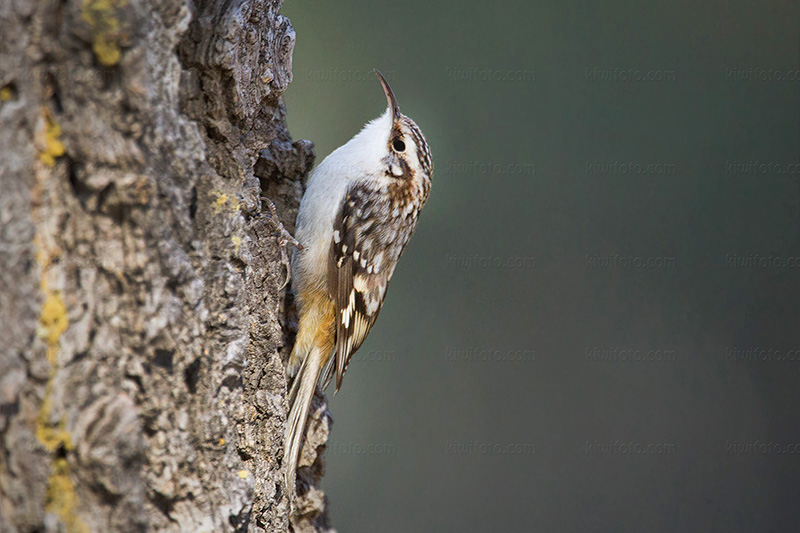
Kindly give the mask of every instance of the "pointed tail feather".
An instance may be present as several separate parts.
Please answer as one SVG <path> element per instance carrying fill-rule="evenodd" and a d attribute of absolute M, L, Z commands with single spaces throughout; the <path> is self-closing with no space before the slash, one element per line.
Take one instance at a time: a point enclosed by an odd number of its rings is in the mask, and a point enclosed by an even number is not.
<path fill-rule="evenodd" d="M 285 479 L 291 500 L 295 491 L 295 481 L 296 471 L 302 446 L 306 423 L 310 406 L 320 375 L 322 363 L 322 358 L 319 350 L 314 348 L 304 359 L 292 385 L 289 396 L 290 409 L 287 421 L 287 429 L 284 450 Z"/>

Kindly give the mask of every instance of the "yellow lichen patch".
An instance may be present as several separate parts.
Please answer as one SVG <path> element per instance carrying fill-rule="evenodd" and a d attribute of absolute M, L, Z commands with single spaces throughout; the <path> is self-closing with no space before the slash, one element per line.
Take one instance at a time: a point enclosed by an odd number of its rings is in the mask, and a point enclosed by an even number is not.
<path fill-rule="evenodd" d="M 242 241 L 241 237 L 237 236 L 233 236 L 232 239 L 235 249 L 235 254 L 238 255 L 239 253 L 239 249 Z"/>
<path fill-rule="evenodd" d="M 230 196 L 220 191 L 212 191 L 211 194 L 215 195 L 217 198 L 214 203 L 214 209 L 217 214 L 226 207 L 233 211 L 238 211 L 240 208 L 240 203 L 238 198 Z"/>
<path fill-rule="evenodd" d="M 44 108 L 40 116 L 35 135 L 35 142 L 39 155 L 39 159 L 45 164 L 50 167 L 54 167 L 56 158 L 65 154 L 65 147 L 60 140 L 61 131 L 61 127 L 53 118 L 48 109 Z"/>
<path fill-rule="evenodd" d="M 242 479 L 247 479 L 249 476 L 249 471 L 245 469 L 238 471 L 238 477 Z"/>
<path fill-rule="evenodd" d="M 9 86 L 5 86 L 0 89 L 0 102 L 5 102 L 9 101 L 13 99 L 14 93 L 13 89 Z"/>
<path fill-rule="evenodd" d="M 64 416 L 57 422 L 52 421 L 53 407 L 53 383 L 58 371 L 58 362 L 57 355 L 62 335 L 69 325 L 66 306 L 60 294 L 48 287 L 48 271 L 52 266 L 53 251 L 44 246 L 42 237 L 38 233 L 34 239 L 37 249 L 36 256 L 41 269 L 40 287 L 45 299 L 38 319 L 43 337 L 47 342 L 47 358 L 52 366 L 42 402 L 37 413 L 35 434 L 37 439 L 47 451 L 53 453 L 60 449 L 67 452 L 73 449 L 71 435 L 67 430 Z M 54 457 L 52 464 L 45 500 L 45 511 L 58 517 L 66 533 L 89 533 L 89 528 L 77 512 L 78 498 L 70 474 L 69 463 L 65 457 Z"/>
<path fill-rule="evenodd" d="M 37 416 L 36 436 L 38 441 L 49 451 L 53 452 L 60 448 L 70 450 L 72 446 L 70 435 L 66 430 L 64 420 L 56 424 L 51 423 L 52 401 L 52 382 L 58 369 L 57 362 L 57 353 L 61 336 L 69 324 L 66 308 L 60 295 L 53 291 L 49 290 L 43 267 L 43 273 L 41 281 L 41 288 L 46 297 L 42 307 L 39 318 L 42 336 L 48 343 L 47 358 L 51 366 L 50 376 L 45 390 L 45 394 Z"/>
<path fill-rule="evenodd" d="M 67 460 L 62 457 L 53 461 L 53 471 L 49 479 L 47 488 L 45 510 L 58 516 L 68 533 L 89 533 L 89 528 L 76 512 L 78 501 L 74 485 L 70 477 L 70 470 Z"/>
<path fill-rule="evenodd" d="M 49 452 L 54 452 L 60 448 L 68 451 L 72 449 L 72 443 L 70 434 L 66 431 L 64 420 L 55 425 L 51 423 L 50 419 L 52 408 L 52 401 L 49 383 L 44 398 L 38 413 L 37 419 L 36 434 L 37 439 Z"/>
<path fill-rule="evenodd" d="M 218 196 L 216 201 L 214 205 L 215 207 L 215 211 L 218 212 L 224 207 L 227 202 L 228 198 L 227 194 L 218 193 Z"/>
<path fill-rule="evenodd" d="M 92 48 L 100 63 L 105 66 L 113 66 L 120 61 L 122 53 L 121 44 L 127 33 L 123 23 L 118 16 L 118 11 L 127 4 L 127 0 L 84 0 L 82 7 L 82 18 L 90 25 L 92 34 Z"/>
<path fill-rule="evenodd" d="M 224 438 L 220 438 L 218 442 L 218 443 L 220 446 L 225 445 L 226 441 Z"/>
<path fill-rule="evenodd" d="M 67 329 L 69 322 L 66 311 L 66 308 L 60 295 L 55 292 L 46 292 L 45 297 L 45 301 L 42 307 L 40 315 L 40 323 L 44 332 L 50 348 L 54 348 L 57 344 L 62 333 Z M 51 364 L 55 362 L 51 360 Z"/>

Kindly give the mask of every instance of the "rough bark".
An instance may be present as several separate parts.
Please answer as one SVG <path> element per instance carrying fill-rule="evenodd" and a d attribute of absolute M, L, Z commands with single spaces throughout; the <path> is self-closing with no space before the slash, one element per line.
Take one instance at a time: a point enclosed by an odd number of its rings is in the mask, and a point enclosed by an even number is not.
<path fill-rule="evenodd" d="M 286 275 L 275 225 L 258 198 L 271 197 L 286 228 L 292 232 L 302 184 L 314 160 L 311 143 L 289 139 L 281 96 L 291 80 L 291 57 L 295 36 L 289 21 L 278 13 L 281 1 L 95 0 L 21 0 L 0 2 L 0 460 L 0 531 L 286 531 L 328 530 L 323 495 L 316 486 L 323 469 L 317 453 L 324 445 L 330 423 L 322 398 L 318 399 L 303 460 L 297 515 L 291 517 L 281 466 L 286 403 L 283 361 L 291 345 L 292 303 L 282 286 Z"/>

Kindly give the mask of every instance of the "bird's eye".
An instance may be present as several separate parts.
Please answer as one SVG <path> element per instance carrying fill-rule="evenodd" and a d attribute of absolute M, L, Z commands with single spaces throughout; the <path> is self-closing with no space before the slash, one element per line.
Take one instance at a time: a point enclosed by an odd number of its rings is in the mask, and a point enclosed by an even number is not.
<path fill-rule="evenodd" d="M 402 140 L 398 139 L 395 139 L 392 144 L 393 149 L 397 152 L 402 152 L 406 149 L 405 144 Z"/>

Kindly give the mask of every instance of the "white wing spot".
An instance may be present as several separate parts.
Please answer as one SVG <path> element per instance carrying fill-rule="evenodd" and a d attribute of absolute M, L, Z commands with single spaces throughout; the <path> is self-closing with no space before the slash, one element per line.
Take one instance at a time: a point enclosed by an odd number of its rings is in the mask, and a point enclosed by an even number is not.
<path fill-rule="evenodd" d="M 360 275 L 356 275 L 353 281 L 353 285 L 355 289 L 362 293 L 367 293 L 368 289 L 368 281 L 366 277 Z"/>
<path fill-rule="evenodd" d="M 338 244 L 341 242 L 341 235 L 339 231 L 340 230 L 335 230 L 333 235 L 334 241 L 337 245 Z"/>
<path fill-rule="evenodd" d="M 367 311 L 369 315 L 373 315 L 378 309 L 380 304 L 380 300 L 376 297 L 372 297 L 371 299 L 370 297 L 367 307 Z"/>

